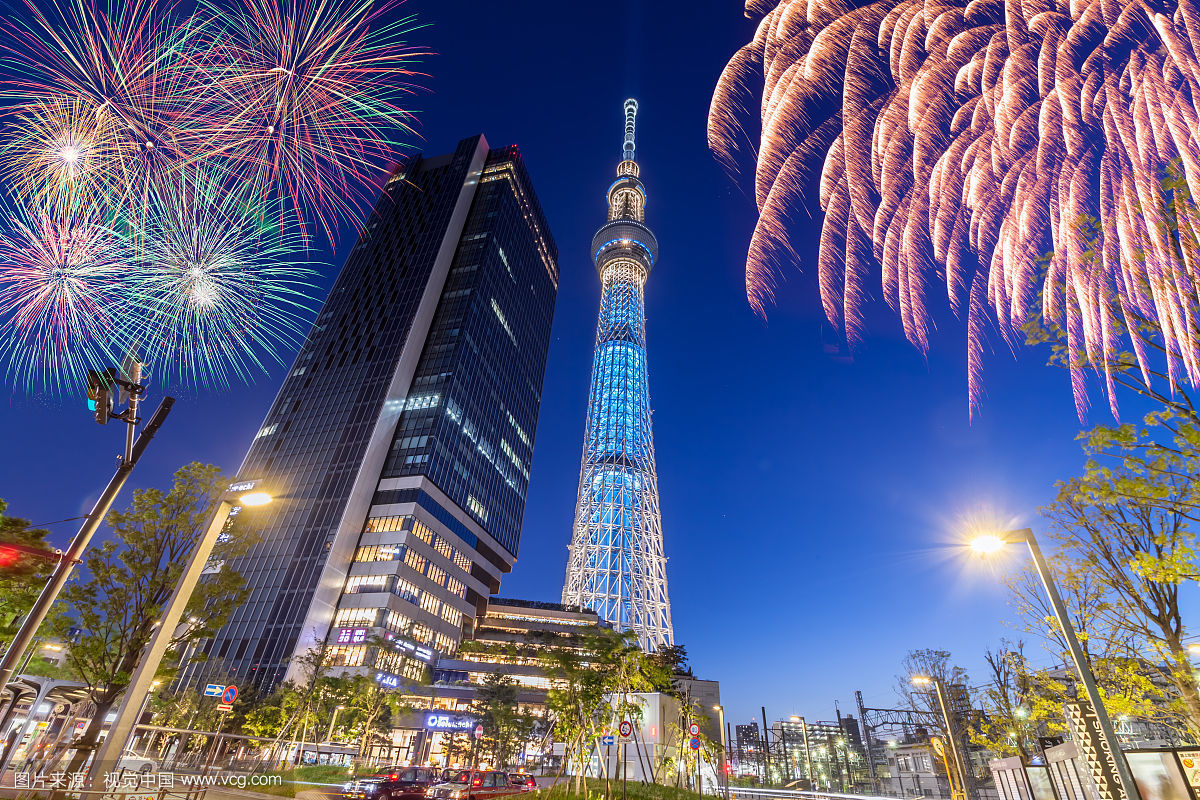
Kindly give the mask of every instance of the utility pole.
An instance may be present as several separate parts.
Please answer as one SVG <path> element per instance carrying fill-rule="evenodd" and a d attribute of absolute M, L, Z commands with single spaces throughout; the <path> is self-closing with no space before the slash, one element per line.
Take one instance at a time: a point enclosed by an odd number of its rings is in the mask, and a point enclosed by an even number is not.
<path fill-rule="evenodd" d="M 115 368 L 102 375 L 95 373 L 89 374 L 89 396 L 98 395 L 92 400 L 97 421 L 103 424 L 107 423 L 113 403 L 112 390 L 120 386 L 121 398 L 128 397 L 130 405 L 126 411 L 114 416 L 127 424 L 125 451 L 113 476 L 90 512 L 67 550 L 60 559 L 49 580 L 25 618 L 0 662 L 0 690 L 7 686 L 23 656 L 69 577 L 75 564 L 79 562 L 91 539 L 113 504 L 149 443 L 165 420 L 174 402 L 173 397 L 164 397 L 136 440 L 133 431 L 140 420 L 137 416 L 138 399 L 145 389 L 140 384 L 142 364 L 129 357 L 122 369 L 129 380 L 117 377 Z"/>
<path fill-rule="evenodd" d="M 766 720 L 765 706 L 761 707 L 763 726 L 762 743 L 763 747 L 764 767 L 764 786 L 770 781 L 771 763 L 771 756 L 769 738 L 769 733 Z"/>

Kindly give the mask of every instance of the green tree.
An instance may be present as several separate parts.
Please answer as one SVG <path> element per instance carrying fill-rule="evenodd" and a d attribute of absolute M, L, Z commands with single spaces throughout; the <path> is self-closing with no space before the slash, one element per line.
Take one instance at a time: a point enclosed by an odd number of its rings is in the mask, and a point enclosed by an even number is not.
<path fill-rule="evenodd" d="M 65 628 L 72 623 L 83 632 L 69 641 L 67 656 L 70 666 L 88 686 L 88 696 L 96 711 L 76 746 L 76 753 L 66 772 L 77 772 L 96 745 L 106 716 L 127 687 L 143 651 L 199 539 L 209 523 L 213 503 L 227 486 L 216 467 L 191 463 L 176 472 L 171 490 L 148 489 L 136 491 L 129 510 L 109 513 L 107 521 L 115 536 L 87 554 L 83 562 L 91 578 L 69 584 L 61 595 L 71 611 L 58 622 L 60 636 L 67 640 Z M 210 574 L 196 588 L 185 611 L 188 622 L 175 632 L 173 648 L 212 634 L 247 597 L 242 577 L 224 567 Z M 247 546 L 245 538 L 230 534 L 215 546 L 211 561 L 214 568 Z"/>
<path fill-rule="evenodd" d="M 1060 483 L 1055 502 L 1042 511 L 1050 525 L 1049 539 L 1057 551 L 1050 561 L 1111 716 L 1134 716 L 1170 725 L 1192 740 L 1200 736 L 1200 691 L 1185 642 L 1188 636 L 1180 594 L 1185 585 L 1197 581 L 1194 526 L 1200 464 L 1200 435 L 1192 423 L 1166 408 L 1148 415 L 1142 425 L 1101 426 L 1081 435 L 1087 460 L 1083 475 Z M 1056 619 L 1047 606 L 1040 582 L 1026 572 L 1013 586 L 1029 629 L 1044 637 L 1054 655 L 1067 661 L 1065 644 Z"/>
<path fill-rule="evenodd" d="M 1000 650 L 986 650 L 985 659 L 991 678 L 981 692 L 983 714 L 974 719 L 970 727 L 970 736 L 973 743 L 985 746 L 999 757 L 1019 755 L 1026 764 L 1038 750 L 1037 737 L 1060 733 L 1063 729 L 1061 703 L 1049 704 L 1041 701 L 1047 697 L 1046 686 L 1031 670 L 1025 656 L 1023 642 L 1012 643 L 1002 639 Z M 1059 699 L 1056 693 L 1048 695 L 1055 700 Z"/>
<path fill-rule="evenodd" d="M 0 635 L 7 639 L 15 633 L 16 623 L 30 609 L 52 572 L 54 563 L 30 555 L 14 553 L 5 557 L 3 567 L 0 571 Z M 8 504 L 0 499 L 0 544 L 9 543 L 46 550 L 51 549 L 46 540 L 50 532 L 43 529 L 33 528 L 28 520 L 4 515 Z"/>
<path fill-rule="evenodd" d="M 502 769 L 507 767 L 534 730 L 537 720 L 533 715 L 520 711 L 518 699 L 518 685 L 511 677 L 497 673 L 490 673 L 477 693 L 476 709 L 481 716 L 484 733 L 483 745 L 493 765 Z"/>
<path fill-rule="evenodd" d="M 642 708 L 630 695 L 637 692 L 655 691 L 655 685 L 669 681 L 666 672 L 651 660 L 638 645 L 636 635 L 628 631 L 621 633 L 604 628 L 574 636 L 559 646 L 546 648 L 543 655 L 548 673 L 555 684 L 548 695 L 547 705 L 553 722 L 555 737 L 565 743 L 564 765 L 572 759 L 578 765 L 588 761 L 602 731 L 615 729 L 621 719 L 641 720 Z M 586 791 L 586 781 L 577 769 L 576 791 Z"/>
<path fill-rule="evenodd" d="M 646 656 L 644 669 L 645 675 L 655 691 L 663 692 L 678 697 L 680 693 L 680 679 L 695 677 L 688 662 L 686 647 L 680 644 L 673 644 Z"/>

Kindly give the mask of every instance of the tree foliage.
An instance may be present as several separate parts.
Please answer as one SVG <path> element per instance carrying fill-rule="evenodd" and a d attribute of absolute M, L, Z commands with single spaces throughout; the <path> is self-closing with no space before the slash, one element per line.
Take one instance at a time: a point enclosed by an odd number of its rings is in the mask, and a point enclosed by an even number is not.
<path fill-rule="evenodd" d="M 556 685 L 548 694 L 547 705 L 553 721 L 555 737 L 566 744 L 564 761 L 579 764 L 589 759 L 603 732 L 614 730 L 622 719 L 641 720 L 641 706 L 630 694 L 656 691 L 658 687 L 669 684 L 671 679 L 664 667 L 642 651 L 633 632 L 620 633 L 602 628 L 595 631 L 577 634 L 568 646 L 550 648 L 543 653 L 547 670 Z M 582 791 L 581 785 L 585 783 L 581 770 L 576 771 L 576 791 Z"/>
<path fill-rule="evenodd" d="M 70 612 L 58 619 L 59 635 L 68 642 L 67 662 L 88 686 L 88 698 L 97 709 L 78 743 L 75 760 L 67 771 L 76 771 L 96 744 L 106 716 L 128 685 L 143 650 L 153 636 L 161 614 L 209 521 L 214 503 L 227 486 L 217 468 L 193 462 L 176 471 L 171 489 L 165 492 L 152 488 L 135 491 L 129 510 L 111 512 L 106 520 L 114 535 L 86 555 L 84 562 L 89 578 L 70 583 L 61 594 Z M 222 569 L 206 576 L 192 595 L 182 623 L 171 642 L 175 647 L 213 633 L 246 597 L 243 578 L 232 570 Z M 223 537 L 214 549 L 210 562 L 214 567 L 248 546 L 245 538 L 234 534 Z M 68 638 L 67 626 L 78 628 L 82 632 Z"/>
<path fill-rule="evenodd" d="M 25 554 L 1 554 L 4 558 L 4 565 L 0 572 L 0 636 L 6 638 L 15 632 L 17 622 L 30 609 L 52 572 L 54 563 Z M 9 543 L 41 549 L 50 549 L 46 540 L 49 534 L 46 530 L 32 527 L 28 520 L 4 515 L 8 504 L 0 499 L 0 546 Z"/>
<path fill-rule="evenodd" d="M 533 733 L 539 717 L 522 711 L 518 701 L 518 685 L 511 677 L 498 673 L 490 673 L 477 691 L 476 709 L 480 715 L 483 728 L 483 738 L 479 744 L 489 763 L 500 769 L 507 768 Z"/>

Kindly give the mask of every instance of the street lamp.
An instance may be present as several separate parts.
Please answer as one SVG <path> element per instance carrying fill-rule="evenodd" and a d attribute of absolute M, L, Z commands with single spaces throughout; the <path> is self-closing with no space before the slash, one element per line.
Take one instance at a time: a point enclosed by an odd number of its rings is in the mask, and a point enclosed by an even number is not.
<path fill-rule="evenodd" d="M 729 752 L 723 713 L 723 706 L 718 704 L 713 706 L 713 710 L 717 711 L 719 715 L 720 734 L 722 745 L 722 762 L 721 771 L 723 775 L 725 786 L 725 794 L 726 800 L 729 800 L 729 794 L 730 790 L 729 783 L 729 773 L 727 770 L 732 768 L 729 761 Z"/>
<path fill-rule="evenodd" d="M 1003 548 L 1006 544 L 1024 542 L 1027 546 L 1036 571 L 1042 582 L 1062 632 L 1078 674 L 1096 718 L 1104 744 L 1112 755 L 1114 764 L 1122 788 L 1128 800 L 1140 800 L 1140 795 L 1097 688 L 1090 666 L 1082 650 L 1049 566 L 1043 556 L 1032 529 L 1024 528 L 999 534 L 988 534 L 977 536 L 970 542 L 971 550 L 984 555 L 994 554 Z"/>
<path fill-rule="evenodd" d="M 153 635 L 143 651 L 107 735 L 96 752 L 89 771 L 93 781 L 102 774 L 103 764 L 116 764 L 138 720 L 140 709 L 152 687 L 162 659 L 170 644 L 193 592 L 208 564 L 213 548 L 226 525 L 235 506 L 262 506 L 272 501 L 271 495 L 261 491 L 246 492 L 254 487 L 253 482 L 240 482 L 231 486 L 226 495 L 219 500 L 208 527 L 197 542 L 171 597 L 163 609 L 160 619 L 156 622 Z M 239 490 L 245 494 L 235 497 L 231 495 Z"/>
<path fill-rule="evenodd" d="M 332 735 L 337 717 L 339 712 L 346 707 L 343 705 L 337 705 L 334 710 L 327 733 L 325 740 L 328 744 L 332 742 Z"/>
<path fill-rule="evenodd" d="M 949 744 L 950 757 L 953 762 L 958 784 L 957 790 L 952 787 L 952 795 L 956 798 L 966 798 L 966 788 L 965 769 L 960 757 L 956 732 L 945 698 L 944 685 L 941 678 L 918 675 L 911 678 L 912 683 L 919 686 L 933 686 L 946 728 L 946 740 Z"/>

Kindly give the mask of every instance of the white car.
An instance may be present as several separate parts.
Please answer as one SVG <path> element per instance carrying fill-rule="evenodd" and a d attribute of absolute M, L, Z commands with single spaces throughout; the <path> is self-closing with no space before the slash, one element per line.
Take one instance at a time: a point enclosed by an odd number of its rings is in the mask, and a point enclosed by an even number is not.
<path fill-rule="evenodd" d="M 140 756 L 132 751 L 126 750 L 121 756 L 116 765 L 116 772 L 133 772 L 145 774 L 157 772 L 159 766 L 154 760 Z"/>

